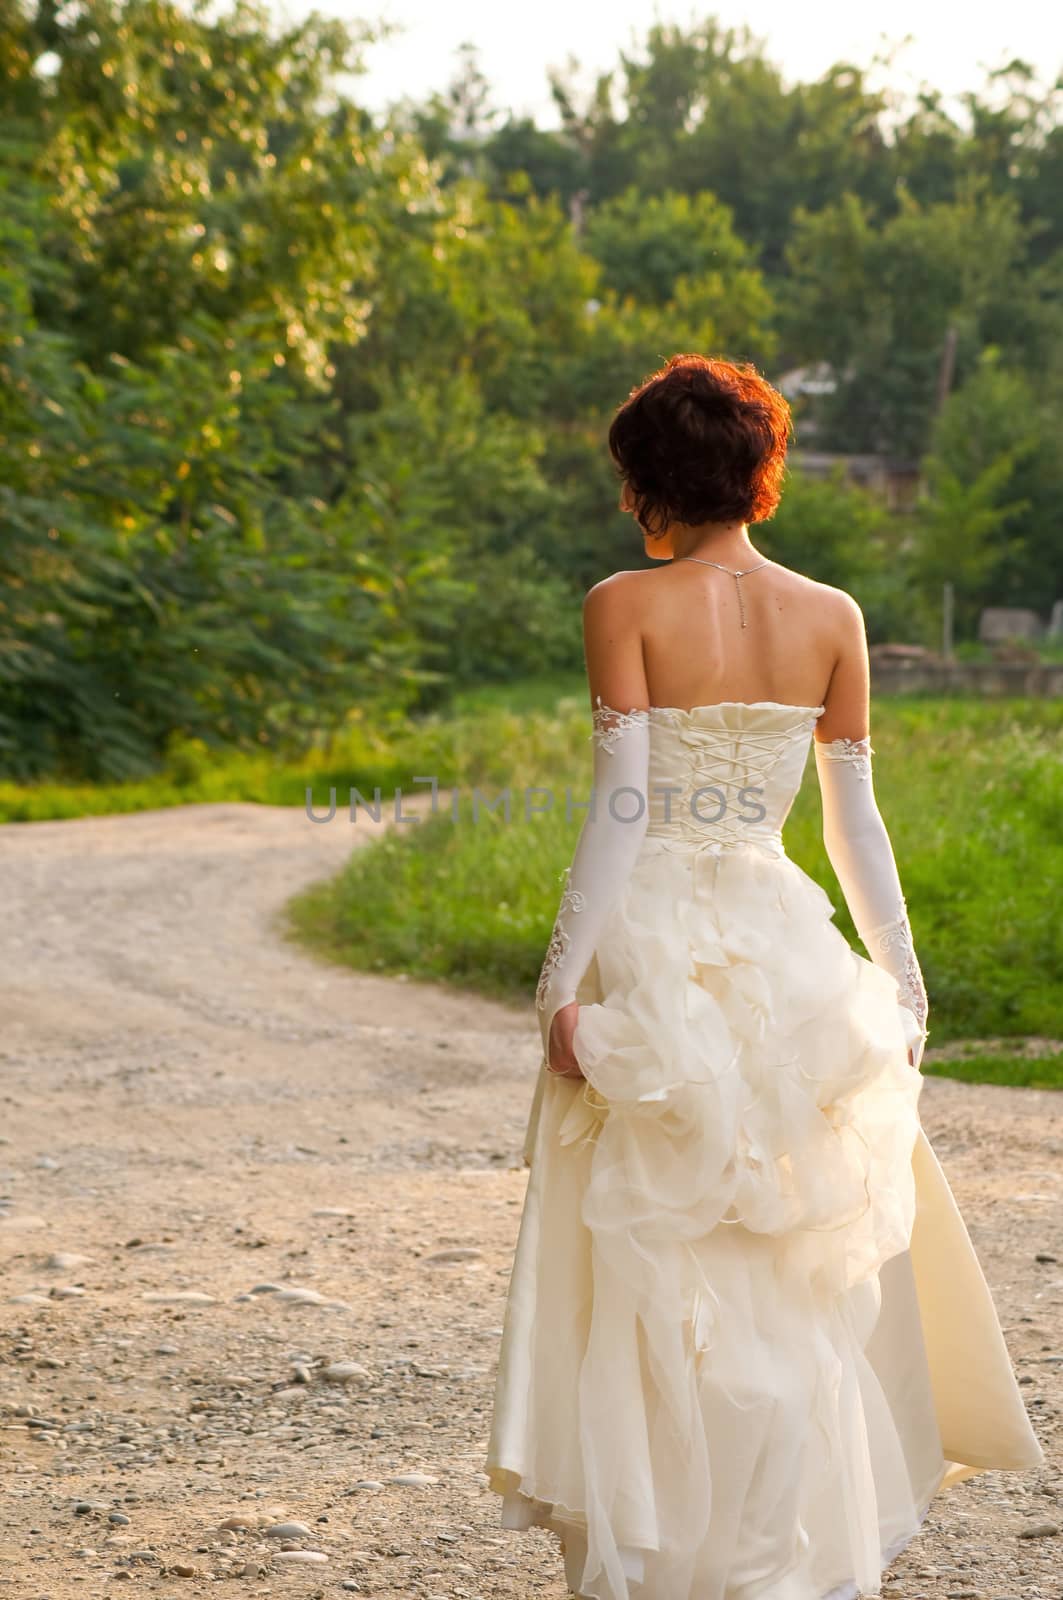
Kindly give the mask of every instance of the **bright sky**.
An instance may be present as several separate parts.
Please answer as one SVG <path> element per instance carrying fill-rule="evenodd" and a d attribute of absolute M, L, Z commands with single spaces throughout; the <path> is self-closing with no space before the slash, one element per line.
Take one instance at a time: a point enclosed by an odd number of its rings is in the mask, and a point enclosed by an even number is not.
<path fill-rule="evenodd" d="M 503 109 L 535 115 L 541 126 L 554 121 L 545 69 L 575 56 L 587 72 L 608 68 L 656 20 L 686 23 L 713 14 L 726 26 L 745 25 L 767 41 L 768 53 L 790 80 L 818 77 L 833 62 L 844 59 L 866 66 L 885 44 L 897 45 L 910 35 L 890 71 L 877 74 L 875 87 L 889 81 L 902 91 L 926 81 L 950 95 L 982 85 L 984 68 L 998 67 L 1016 55 L 1034 64 L 1046 84 L 1063 72 L 1063 7 L 1045 0 L 878 0 L 871 5 L 844 0 L 712 0 L 697 7 L 661 0 L 465 0 L 274 0 L 275 15 L 292 18 L 313 10 L 347 19 L 383 19 L 402 26 L 404 33 L 370 49 L 367 72 L 356 91 L 363 103 L 377 110 L 406 93 L 417 98 L 449 82 L 458 45 L 467 40 L 478 45 L 481 65 Z"/>

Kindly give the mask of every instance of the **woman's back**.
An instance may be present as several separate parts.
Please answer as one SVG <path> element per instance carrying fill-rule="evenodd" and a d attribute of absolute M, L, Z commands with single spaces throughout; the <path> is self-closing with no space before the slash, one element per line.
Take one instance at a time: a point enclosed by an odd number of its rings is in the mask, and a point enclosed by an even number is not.
<path fill-rule="evenodd" d="M 770 560 L 754 556 L 746 568 L 722 568 L 680 558 L 652 570 L 619 572 L 593 588 L 586 601 L 588 665 L 592 681 L 615 680 L 615 662 L 624 658 L 641 665 L 626 681 L 632 698 L 641 686 L 648 705 L 686 709 L 729 702 L 827 707 L 817 736 L 861 738 L 867 731 L 868 677 L 865 631 L 859 605 L 844 591 L 816 581 Z M 614 668 L 598 672 L 599 658 Z"/>
<path fill-rule="evenodd" d="M 648 572 L 629 574 L 640 619 L 647 683 L 652 704 L 688 708 L 728 700 L 749 702 L 766 701 L 812 705 L 823 704 L 839 649 L 836 592 L 774 562 L 737 580 L 728 573 L 682 560 Z M 738 583 L 747 626 L 740 626 Z"/>

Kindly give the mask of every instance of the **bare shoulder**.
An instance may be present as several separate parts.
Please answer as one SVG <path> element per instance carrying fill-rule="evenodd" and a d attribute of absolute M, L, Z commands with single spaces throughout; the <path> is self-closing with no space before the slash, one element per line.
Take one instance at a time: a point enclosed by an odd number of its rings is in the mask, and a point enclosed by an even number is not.
<path fill-rule="evenodd" d="M 597 615 L 630 614 L 643 604 L 648 591 L 646 580 L 656 575 L 651 571 L 630 570 L 617 572 L 593 585 L 586 593 L 583 603 L 584 612 Z"/>
<path fill-rule="evenodd" d="M 857 630 L 863 636 L 866 627 L 863 612 L 857 600 L 846 591 L 838 587 L 810 579 L 806 580 L 814 591 L 817 604 L 822 608 L 822 614 L 828 622 L 847 635 Z"/>

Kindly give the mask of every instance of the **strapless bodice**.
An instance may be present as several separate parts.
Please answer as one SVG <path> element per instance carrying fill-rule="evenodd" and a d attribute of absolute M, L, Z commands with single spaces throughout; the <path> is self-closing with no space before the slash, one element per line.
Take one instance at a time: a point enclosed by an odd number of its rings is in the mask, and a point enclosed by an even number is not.
<path fill-rule="evenodd" d="M 763 702 L 723 702 L 687 709 L 653 706 L 649 712 L 650 741 L 647 795 L 648 819 L 647 835 L 674 847 L 718 852 L 753 844 L 782 855 L 782 828 L 800 787 L 815 726 L 826 708 Z"/>

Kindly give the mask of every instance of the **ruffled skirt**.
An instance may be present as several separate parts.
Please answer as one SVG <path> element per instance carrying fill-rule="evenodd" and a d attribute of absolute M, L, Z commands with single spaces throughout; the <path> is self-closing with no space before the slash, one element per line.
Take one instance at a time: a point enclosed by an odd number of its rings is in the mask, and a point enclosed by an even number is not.
<path fill-rule="evenodd" d="M 972 1469 L 945 1453 L 912 1264 L 921 1075 L 909 1065 L 894 979 L 854 951 L 835 926 L 831 900 L 791 859 L 753 847 L 713 855 L 675 849 L 650 836 L 604 929 L 582 986 L 575 1046 L 584 1081 L 539 1073 L 525 1153 L 531 1169 L 507 1303 L 486 1472 L 502 1499 L 503 1526 L 544 1525 L 561 1535 L 570 1590 L 600 1600 L 844 1600 L 878 1592 L 882 1567 L 916 1532 L 935 1490 Z M 1019 1456 L 1040 1459 L 1020 1402 L 1000 1378 Z"/>

